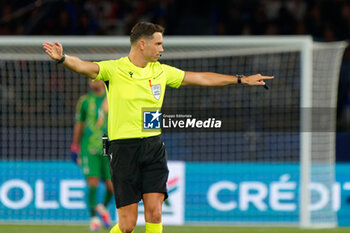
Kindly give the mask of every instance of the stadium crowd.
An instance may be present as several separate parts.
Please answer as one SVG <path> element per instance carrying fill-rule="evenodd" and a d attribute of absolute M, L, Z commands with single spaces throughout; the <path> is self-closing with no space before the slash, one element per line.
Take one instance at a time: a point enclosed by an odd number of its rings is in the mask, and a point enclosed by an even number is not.
<path fill-rule="evenodd" d="M 167 0 L 121 0 L 117 1 L 109 0 L 51 0 L 45 1 L 38 0 L 34 1 L 0 1 L 0 35 L 128 35 L 132 25 L 141 20 L 150 21 L 160 24 L 166 27 L 168 35 L 260 35 L 267 34 L 271 35 L 280 34 L 284 35 L 295 34 L 311 34 L 316 40 L 325 41 L 343 40 L 350 38 L 350 2 L 346 0 L 248 0 L 222 1 L 200 0 L 183 1 Z"/>

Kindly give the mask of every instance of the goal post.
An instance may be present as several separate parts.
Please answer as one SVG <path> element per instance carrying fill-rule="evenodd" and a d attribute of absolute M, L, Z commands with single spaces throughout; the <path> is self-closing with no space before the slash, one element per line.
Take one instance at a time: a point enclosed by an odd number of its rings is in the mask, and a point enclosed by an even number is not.
<path fill-rule="evenodd" d="M 188 37 L 176 36 L 165 36 L 164 41 L 165 51 L 161 58 L 162 62 L 184 70 L 219 72 L 229 74 L 252 74 L 275 75 L 275 80 L 267 81 L 270 86 L 269 92 L 257 87 L 225 87 L 212 89 L 192 87 L 177 90 L 167 89 L 166 98 L 163 106 L 183 106 L 185 110 L 204 108 L 215 111 L 218 109 L 229 113 L 216 116 L 223 119 L 231 118 L 244 123 L 247 118 L 258 119 L 260 114 L 275 119 L 283 120 L 278 112 L 285 105 L 291 110 L 298 106 L 297 117 L 292 117 L 285 123 L 271 122 L 273 130 L 267 127 L 267 134 L 263 125 L 248 125 L 249 129 L 232 130 L 227 128 L 220 132 L 207 133 L 182 131 L 164 131 L 165 141 L 171 142 L 167 146 L 170 160 L 182 160 L 191 166 L 197 162 L 231 164 L 233 171 L 241 165 L 250 169 L 264 165 L 267 170 L 271 167 L 297 163 L 299 190 L 295 192 L 299 197 L 282 196 L 286 202 L 298 199 L 297 207 L 291 211 L 280 214 L 271 207 L 262 208 L 253 220 L 258 224 L 298 224 L 304 228 L 337 226 L 337 215 L 330 201 L 321 208 L 317 208 L 312 204 L 323 199 L 315 191 L 326 189 L 331 201 L 333 193 L 332 189 L 335 179 L 335 113 L 338 81 L 342 55 L 346 46 L 345 42 L 323 43 L 315 43 L 310 36 L 192 36 Z M 64 52 L 90 61 L 117 59 L 128 54 L 130 45 L 128 37 L 105 37 L 87 36 L 81 37 L 25 36 L 21 37 L 3 36 L 0 39 L 0 66 L 2 93 L 2 109 L 0 116 L 2 135 L 1 152 L 4 160 L 68 160 L 69 149 L 74 106 L 78 97 L 88 91 L 87 80 L 55 64 L 44 52 L 41 46 L 44 41 L 59 41 L 63 46 Z M 256 187 L 251 187 L 251 198 L 248 206 L 237 204 L 242 212 L 233 212 L 239 209 L 232 206 L 232 213 L 227 215 L 229 207 L 223 207 L 211 212 L 214 207 L 206 207 L 208 212 L 188 212 L 188 223 L 220 222 L 217 216 L 224 216 L 222 222 L 247 224 L 256 211 L 245 211 L 251 205 L 258 205 L 270 198 L 268 193 L 263 197 L 263 185 L 269 188 L 273 175 L 264 173 L 264 181 Z M 223 183 L 230 194 L 241 188 L 232 183 Z M 315 111 L 324 111 L 326 120 L 317 118 Z M 229 203 L 230 195 L 220 194 L 224 203 Z M 16 149 L 16 139 L 20 139 L 25 146 Z M 254 179 L 254 171 L 244 171 L 250 179 Z M 313 128 L 318 126 L 328 124 L 325 131 Z M 35 78 L 36 80 L 29 92 L 26 88 Z M 203 198 L 195 208 L 205 207 Z M 43 133 L 49 136 L 37 136 L 33 139 L 30 135 Z M 264 218 L 264 211 L 271 211 L 271 216 Z M 60 84 L 59 78 L 64 78 L 69 83 Z M 213 219 L 199 218 L 203 215 L 210 215 Z M 212 179 L 219 179 L 221 174 L 214 174 Z M 198 200 L 190 194 L 188 200 Z M 253 196 L 254 192 L 261 192 L 259 195 Z M 54 91 L 46 93 L 47 88 Z M 190 100 L 184 102 L 184 96 Z M 46 81 L 54 76 L 51 82 Z"/>

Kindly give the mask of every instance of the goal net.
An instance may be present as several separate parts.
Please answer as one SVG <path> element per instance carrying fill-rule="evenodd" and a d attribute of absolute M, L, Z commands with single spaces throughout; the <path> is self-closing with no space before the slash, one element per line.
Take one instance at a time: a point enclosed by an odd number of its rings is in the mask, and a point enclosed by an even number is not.
<path fill-rule="evenodd" d="M 159 61 L 186 71 L 211 72 L 249 75 L 253 74 L 274 75 L 275 79 L 267 82 L 269 89 L 239 85 L 220 87 L 182 87 L 178 89 L 167 88 L 162 111 L 163 117 L 163 137 L 168 153 L 168 160 L 184 161 L 185 165 L 184 215 L 184 223 L 215 224 L 227 223 L 232 224 L 299 224 L 304 227 L 332 227 L 337 225 L 336 211 L 338 202 L 334 199 L 335 123 L 337 87 L 341 60 L 345 43 L 313 43 L 309 37 L 166 37 L 164 41 L 165 52 Z M 122 37 L 4 37 L 0 39 L 1 109 L 0 115 L 1 133 L 1 159 L 3 163 L 10 162 L 14 167 L 16 163 L 69 161 L 74 111 L 78 98 L 89 91 L 88 79 L 72 72 L 53 62 L 47 57 L 40 46 L 45 40 L 63 43 L 65 53 L 92 61 L 117 59 L 128 54 L 129 48 L 128 38 Z M 212 126 L 220 120 L 221 127 L 177 127 L 175 122 L 199 120 Z M 4 194 L 9 201 L 23 200 L 24 193 L 14 191 Z M 0 218 L 11 210 L 5 206 L 0 206 Z M 7 175 L 12 170 L 5 164 L 0 172 Z M 44 199 L 54 199 L 57 194 L 49 193 Z M 78 214 L 67 211 L 69 220 Z M 6 178 L 0 178 L 0 185 L 5 184 Z M 39 217 L 44 220 L 51 220 L 55 217 Z M 16 213 L 26 215 L 18 208 Z"/>

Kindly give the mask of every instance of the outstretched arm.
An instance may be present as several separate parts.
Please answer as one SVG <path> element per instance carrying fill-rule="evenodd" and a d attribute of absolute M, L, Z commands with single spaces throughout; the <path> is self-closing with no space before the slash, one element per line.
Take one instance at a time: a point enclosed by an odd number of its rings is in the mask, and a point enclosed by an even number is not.
<path fill-rule="evenodd" d="M 225 75 L 216 73 L 206 72 L 186 72 L 185 75 L 184 79 L 181 85 L 182 86 L 224 86 L 228 85 L 237 84 L 238 82 L 238 77 L 230 75 Z M 272 79 L 275 77 L 271 76 L 263 76 L 260 74 L 254 74 L 256 75 L 246 76 L 241 78 L 241 80 L 242 84 L 253 85 L 265 85 L 264 79 Z"/>
<path fill-rule="evenodd" d="M 93 62 L 85 61 L 82 60 L 77 57 L 73 56 L 65 55 L 66 56 L 65 60 L 62 63 L 65 67 L 72 71 L 86 76 L 91 79 L 95 79 L 97 77 L 99 70 L 99 66 Z M 43 47 L 50 58 L 56 61 L 59 61 L 63 56 L 63 48 L 61 44 L 57 42 L 53 43 L 49 42 L 43 42 Z"/>

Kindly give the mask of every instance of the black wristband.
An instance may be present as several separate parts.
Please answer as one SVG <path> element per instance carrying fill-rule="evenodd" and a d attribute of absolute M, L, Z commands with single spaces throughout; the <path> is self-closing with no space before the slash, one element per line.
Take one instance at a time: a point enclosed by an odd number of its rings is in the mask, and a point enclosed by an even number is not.
<path fill-rule="evenodd" d="M 237 74 L 235 75 L 237 78 L 237 83 L 240 84 L 242 83 L 242 80 L 241 79 L 245 76 L 243 75 Z"/>
<path fill-rule="evenodd" d="M 67 55 L 63 54 L 61 59 L 57 61 L 57 64 L 60 64 L 64 62 L 66 58 L 66 56 Z"/>

